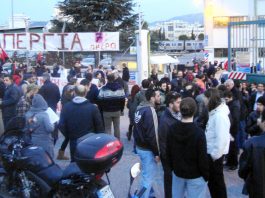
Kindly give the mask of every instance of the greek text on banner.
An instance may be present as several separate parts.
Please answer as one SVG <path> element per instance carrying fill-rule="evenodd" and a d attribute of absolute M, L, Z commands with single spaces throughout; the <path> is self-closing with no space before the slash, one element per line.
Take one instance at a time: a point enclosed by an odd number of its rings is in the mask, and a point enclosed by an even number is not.
<path fill-rule="evenodd" d="M 0 34 L 0 46 L 5 50 L 19 50 L 42 51 L 119 51 L 119 32 L 97 32 L 95 33 L 6 33 Z"/>

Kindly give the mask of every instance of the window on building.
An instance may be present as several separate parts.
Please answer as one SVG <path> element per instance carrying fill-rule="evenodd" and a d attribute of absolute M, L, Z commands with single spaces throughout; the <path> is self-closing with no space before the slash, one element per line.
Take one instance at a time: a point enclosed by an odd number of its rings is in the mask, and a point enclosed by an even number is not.
<path fill-rule="evenodd" d="M 168 37 L 173 38 L 174 36 L 174 34 L 168 34 Z"/>
<path fill-rule="evenodd" d="M 258 20 L 265 20 L 265 15 L 259 15 L 258 18 Z"/>
<path fill-rule="evenodd" d="M 229 17 L 214 17 L 213 19 L 214 27 L 216 28 L 220 28 L 227 27 L 229 22 Z"/>
<path fill-rule="evenodd" d="M 232 16 L 234 17 L 230 17 L 230 22 L 236 22 L 247 21 L 247 16 Z"/>
<path fill-rule="evenodd" d="M 223 28 L 227 27 L 229 22 L 236 22 L 247 21 L 247 16 L 233 16 L 231 17 L 225 16 L 221 17 L 214 17 L 213 19 L 214 27 L 217 28 Z"/>
<path fill-rule="evenodd" d="M 228 57 L 228 49 L 226 48 L 216 48 L 215 47 L 214 52 L 215 57 L 221 58 Z"/>
<path fill-rule="evenodd" d="M 178 46 L 182 46 L 182 43 L 178 43 Z"/>
<path fill-rule="evenodd" d="M 185 45 L 190 46 L 191 46 L 191 43 L 188 43 Z"/>
<path fill-rule="evenodd" d="M 174 31 L 174 27 L 172 26 L 168 26 L 168 31 Z"/>

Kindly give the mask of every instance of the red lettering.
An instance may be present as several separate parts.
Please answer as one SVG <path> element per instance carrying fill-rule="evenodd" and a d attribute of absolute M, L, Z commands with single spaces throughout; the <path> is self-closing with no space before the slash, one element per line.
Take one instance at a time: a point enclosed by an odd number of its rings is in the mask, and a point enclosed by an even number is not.
<path fill-rule="evenodd" d="M 23 43 L 23 40 L 20 39 L 21 36 L 26 36 L 26 33 L 18 33 L 17 35 L 17 39 L 16 43 L 17 45 L 17 49 L 26 49 L 26 47 L 22 47 L 21 48 L 20 43 Z"/>
<path fill-rule="evenodd" d="M 116 49 L 116 43 L 111 43 L 111 46 L 109 46 L 113 49 Z"/>
<path fill-rule="evenodd" d="M 108 49 L 109 47 L 109 43 L 105 43 L 105 48 Z"/>
<path fill-rule="evenodd" d="M 54 36 L 54 33 L 43 33 L 43 47 L 45 51 L 46 49 L 46 36 Z"/>
<path fill-rule="evenodd" d="M 58 48 L 58 50 L 67 50 L 70 48 L 66 48 L 65 45 L 65 37 L 68 36 L 68 33 L 58 33 L 58 36 L 62 37 L 61 38 L 61 48 Z"/>
<path fill-rule="evenodd" d="M 72 51 L 73 49 L 75 44 L 79 44 L 79 45 L 81 49 L 82 52 L 83 50 L 83 49 L 80 39 L 78 35 L 78 33 L 75 33 L 72 43 L 71 48 Z"/>
<path fill-rule="evenodd" d="M 11 36 L 12 36 L 12 45 L 14 50 L 15 48 L 15 35 L 11 33 L 10 34 L 8 33 L 6 34 L 4 34 L 4 48 L 6 48 L 6 37 Z"/>
<path fill-rule="evenodd" d="M 31 51 L 33 47 L 33 43 L 38 43 L 40 40 L 40 36 L 38 34 L 34 33 L 30 33 L 30 49 Z M 35 38 L 36 39 L 33 38 L 34 36 Z"/>
<path fill-rule="evenodd" d="M 100 49 L 100 44 L 96 44 L 96 49 Z"/>

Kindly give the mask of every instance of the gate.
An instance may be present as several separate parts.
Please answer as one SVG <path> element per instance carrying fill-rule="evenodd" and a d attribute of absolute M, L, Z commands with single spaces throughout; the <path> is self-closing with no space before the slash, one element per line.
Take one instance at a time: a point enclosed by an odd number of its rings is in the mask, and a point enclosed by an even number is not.
<path fill-rule="evenodd" d="M 228 25 L 228 65 L 229 71 L 235 71 L 250 73 L 264 73 L 265 55 L 265 20 L 256 20 L 254 21 L 246 21 L 230 22 Z"/>

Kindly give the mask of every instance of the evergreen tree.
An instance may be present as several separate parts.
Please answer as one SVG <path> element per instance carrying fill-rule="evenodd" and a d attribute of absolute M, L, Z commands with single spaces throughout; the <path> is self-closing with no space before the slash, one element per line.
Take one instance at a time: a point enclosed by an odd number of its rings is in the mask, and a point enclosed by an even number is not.
<path fill-rule="evenodd" d="M 190 38 L 186 35 L 180 35 L 179 38 L 179 40 L 183 40 L 183 50 L 185 50 L 186 49 L 185 44 L 186 44 L 186 40 L 187 40 Z"/>
<path fill-rule="evenodd" d="M 137 27 L 136 18 L 137 20 L 137 15 L 133 13 L 134 4 L 132 0 L 64 0 L 58 4 L 59 9 L 63 18 L 69 20 L 66 20 L 66 25 L 65 32 L 78 32 L 119 31 L 121 38 L 121 49 L 125 49 L 129 44 L 127 38 L 133 36 L 134 32 Z M 63 25 L 63 20 L 54 19 L 52 21 L 54 26 L 50 31 L 57 32 L 61 32 Z"/>

